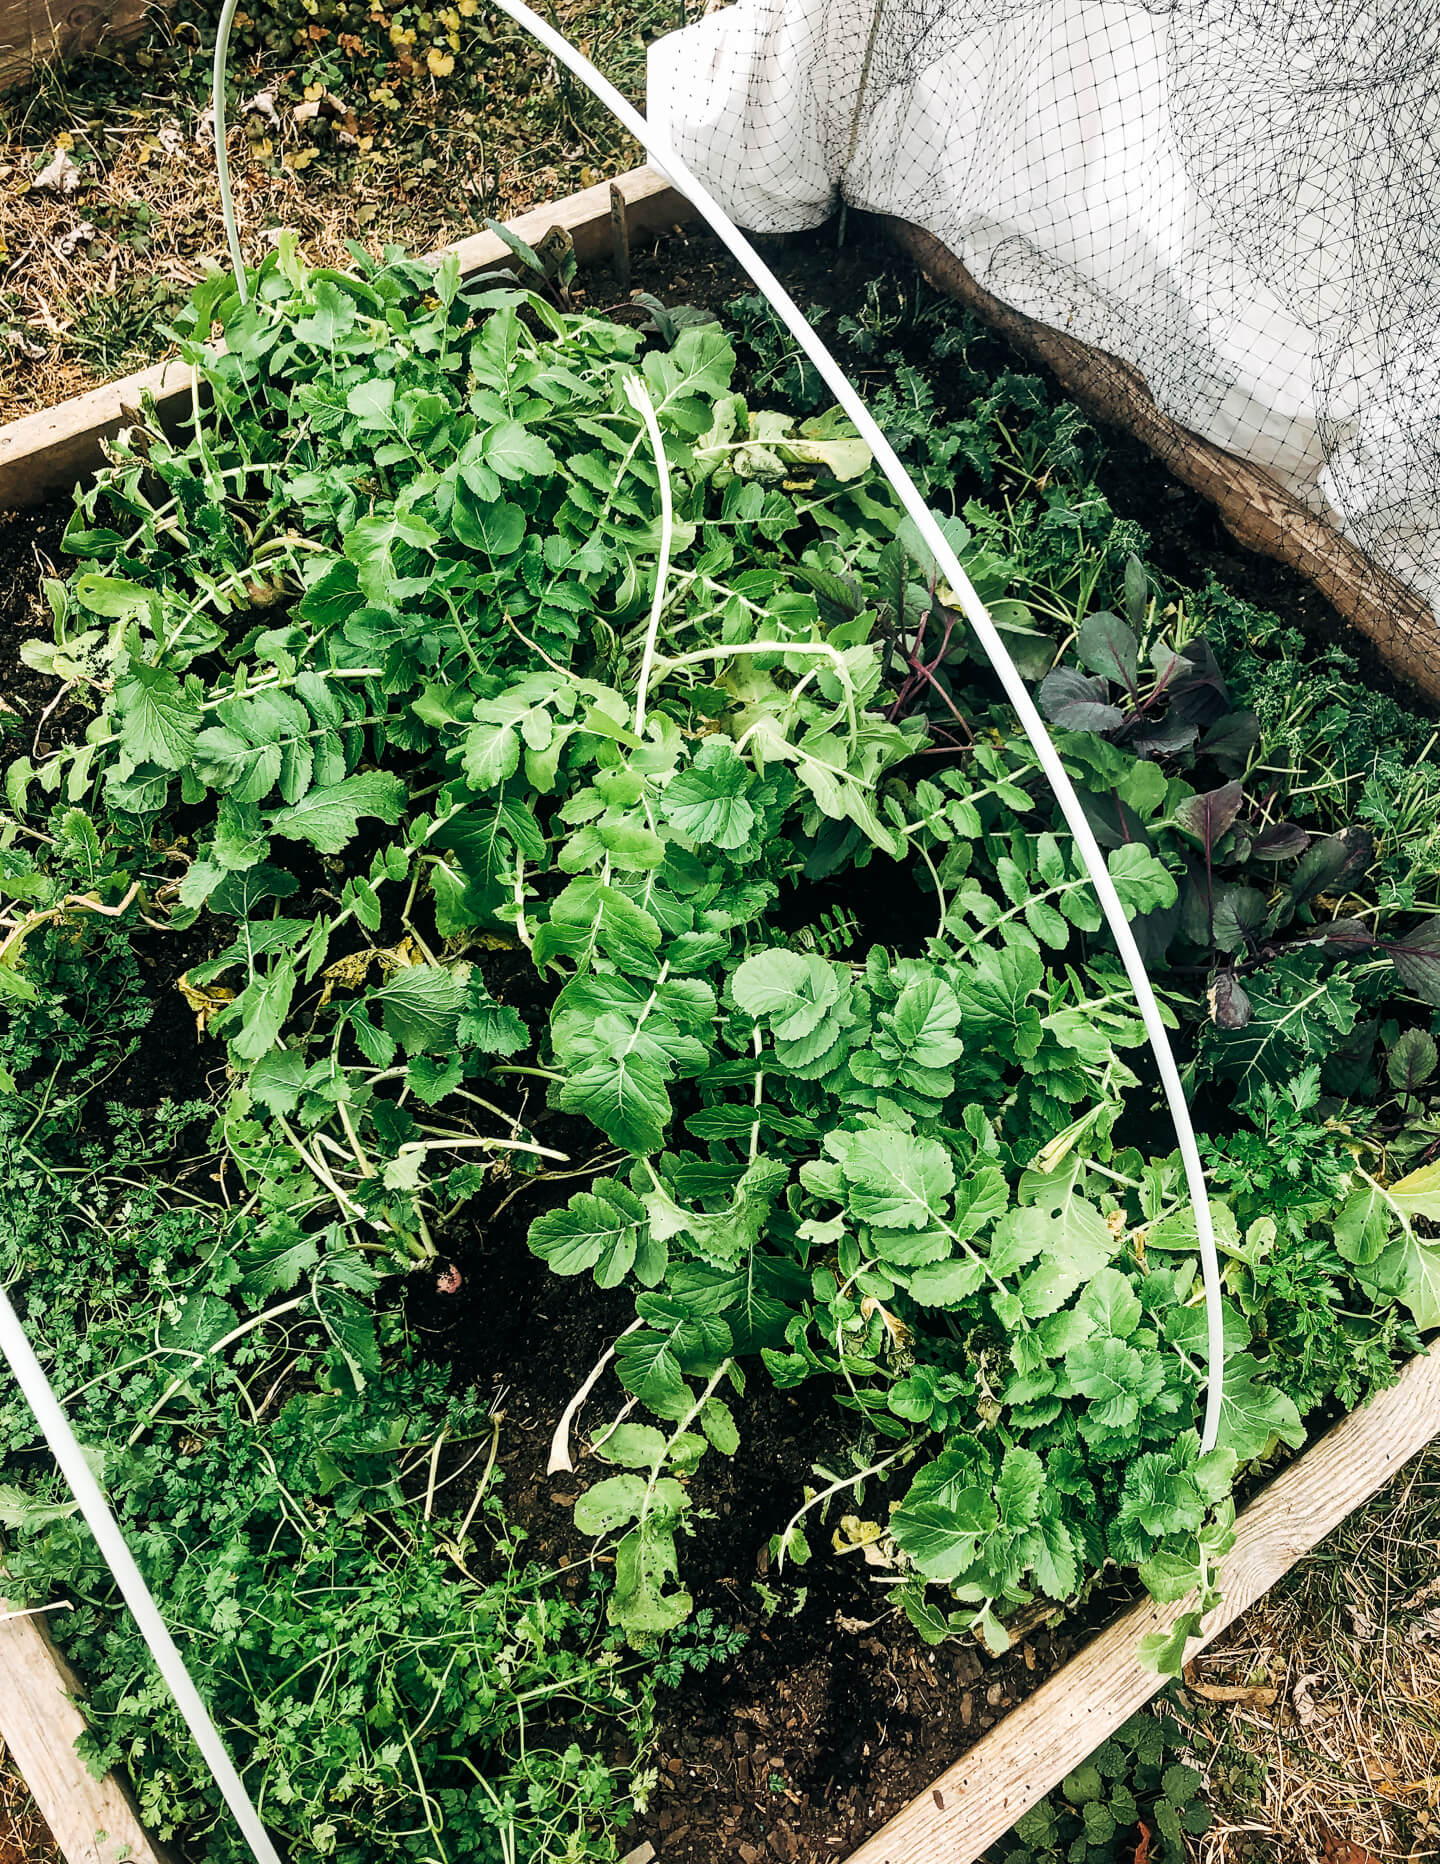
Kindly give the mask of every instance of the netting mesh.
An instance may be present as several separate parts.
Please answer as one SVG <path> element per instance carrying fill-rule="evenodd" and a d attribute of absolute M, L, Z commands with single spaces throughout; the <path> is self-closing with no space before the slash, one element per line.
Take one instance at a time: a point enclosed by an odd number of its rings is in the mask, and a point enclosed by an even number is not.
<path fill-rule="evenodd" d="M 1133 427 L 1215 497 L 1241 536 L 1294 562 L 1424 685 L 1440 684 L 1440 157 L 1440 3 L 1432 0 L 764 0 L 742 0 L 651 48 L 650 115 L 741 224 L 765 233 L 817 225 L 843 200 L 921 229 L 941 280 L 984 308 L 987 295 L 1036 328 L 1011 327 L 1078 392 Z"/>

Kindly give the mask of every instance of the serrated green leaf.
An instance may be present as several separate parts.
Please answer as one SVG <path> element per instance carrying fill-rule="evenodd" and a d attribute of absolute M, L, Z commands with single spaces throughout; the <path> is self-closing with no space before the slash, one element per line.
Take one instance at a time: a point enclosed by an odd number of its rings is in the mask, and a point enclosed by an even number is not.
<path fill-rule="evenodd" d="M 121 741 L 129 758 L 136 764 L 150 763 L 170 772 L 182 769 L 190 759 L 202 717 L 199 687 L 183 686 L 178 677 L 167 669 L 132 662 L 128 671 L 116 682 L 115 695 L 119 716 Z"/>
<path fill-rule="evenodd" d="M 349 776 L 337 783 L 313 790 L 299 802 L 271 813 L 267 819 L 270 834 L 307 843 L 323 854 L 338 854 L 354 837 L 361 817 L 372 817 L 392 826 L 402 817 L 408 801 L 404 782 L 393 773 L 374 771 Z"/>

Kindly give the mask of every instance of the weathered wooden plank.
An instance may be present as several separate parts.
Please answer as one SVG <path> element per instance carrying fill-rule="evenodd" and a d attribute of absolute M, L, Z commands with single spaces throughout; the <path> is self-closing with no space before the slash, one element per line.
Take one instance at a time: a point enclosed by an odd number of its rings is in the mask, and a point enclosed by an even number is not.
<path fill-rule="evenodd" d="M 72 1864 L 164 1864 L 164 1858 L 145 1831 L 124 1786 L 113 1773 L 97 1780 L 76 1753 L 75 1743 L 86 1727 L 75 1697 L 79 1694 L 73 1677 L 51 1641 L 41 1616 L 3 1616 L 11 1610 L 0 1596 L 0 1733 L 67 1863 Z"/>
<path fill-rule="evenodd" d="M 103 443 L 135 418 L 145 397 L 153 395 L 162 419 L 178 420 L 189 406 L 191 371 L 184 363 L 172 361 L 143 370 L 51 408 L 42 409 L 0 428 L 0 510 L 31 508 L 73 488 L 77 481 L 103 463 Z M 610 255 L 612 242 L 611 183 L 605 182 L 559 201 L 530 211 L 507 224 L 532 247 L 557 226 L 570 235 L 578 259 L 590 262 Z M 644 166 L 620 176 L 613 185 L 623 191 L 631 237 L 690 219 L 694 211 L 656 170 Z M 466 276 L 508 261 L 512 255 L 497 234 L 487 231 L 456 242 L 433 255 L 454 251 Z"/>
<path fill-rule="evenodd" d="M 1076 1656 L 849 1858 L 845 1864 L 971 1864 L 1158 1691 L 1164 1680 L 1141 1667 L 1137 1652 L 1142 1635 L 1171 1627 L 1187 1605 L 1146 1602 L 1132 1609 Z M 1345 1419 L 1277 1477 L 1239 1517 L 1235 1547 L 1224 1563 L 1224 1601 L 1206 1619 L 1196 1650 L 1226 1628 L 1440 1431 L 1440 1349 L 1439 1345 L 1410 1362 L 1397 1385 Z"/>
<path fill-rule="evenodd" d="M 1301 505 L 1268 472 L 1190 432 L 1158 408 L 1141 374 L 1119 359 L 1014 310 L 980 286 L 956 255 L 931 234 L 909 222 L 886 217 L 885 223 L 897 243 L 916 260 L 932 283 L 975 310 L 1026 355 L 1050 368 L 1068 394 L 1090 413 L 1133 434 L 1156 453 L 1173 475 L 1212 502 L 1226 527 L 1242 545 L 1283 562 L 1304 577 L 1357 629 L 1369 637 L 1387 664 L 1434 700 L 1440 700 L 1440 622 L 1427 604 L 1377 565 L 1330 523 Z"/>
<path fill-rule="evenodd" d="M 133 37 L 140 31 L 150 0 L 0 0 L 0 90 L 24 81 L 37 63 L 91 51 L 104 39 L 118 40 Z"/>

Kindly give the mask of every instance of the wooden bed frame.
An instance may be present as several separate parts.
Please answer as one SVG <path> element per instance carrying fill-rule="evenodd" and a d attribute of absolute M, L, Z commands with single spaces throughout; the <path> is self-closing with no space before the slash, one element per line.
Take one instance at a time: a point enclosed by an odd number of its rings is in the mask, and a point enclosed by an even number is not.
<path fill-rule="evenodd" d="M 67 0 L 0 0 L 0 91 L 27 80 L 36 64 L 89 51 L 106 39 L 120 41 L 137 36 L 143 25 L 150 0 Z"/>

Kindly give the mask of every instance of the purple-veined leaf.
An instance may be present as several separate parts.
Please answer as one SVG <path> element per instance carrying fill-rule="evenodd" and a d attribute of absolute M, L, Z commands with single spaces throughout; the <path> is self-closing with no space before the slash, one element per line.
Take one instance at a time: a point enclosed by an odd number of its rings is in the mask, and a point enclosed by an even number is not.
<path fill-rule="evenodd" d="M 1385 949 L 1398 975 L 1407 988 L 1428 1004 L 1440 1006 L 1440 919 L 1430 919 L 1398 941 L 1387 943 Z"/>
<path fill-rule="evenodd" d="M 1176 808 L 1174 819 L 1179 827 L 1199 841 L 1208 856 L 1212 855 L 1215 847 L 1236 821 L 1244 799 L 1242 785 L 1237 781 L 1232 781 L 1216 789 L 1189 797 Z"/>
<path fill-rule="evenodd" d="M 1310 842 L 1309 834 L 1298 825 L 1282 820 L 1252 832 L 1250 851 L 1251 858 L 1271 863 L 1277 863 L 1297 858 L 1305 852 Z"/>

